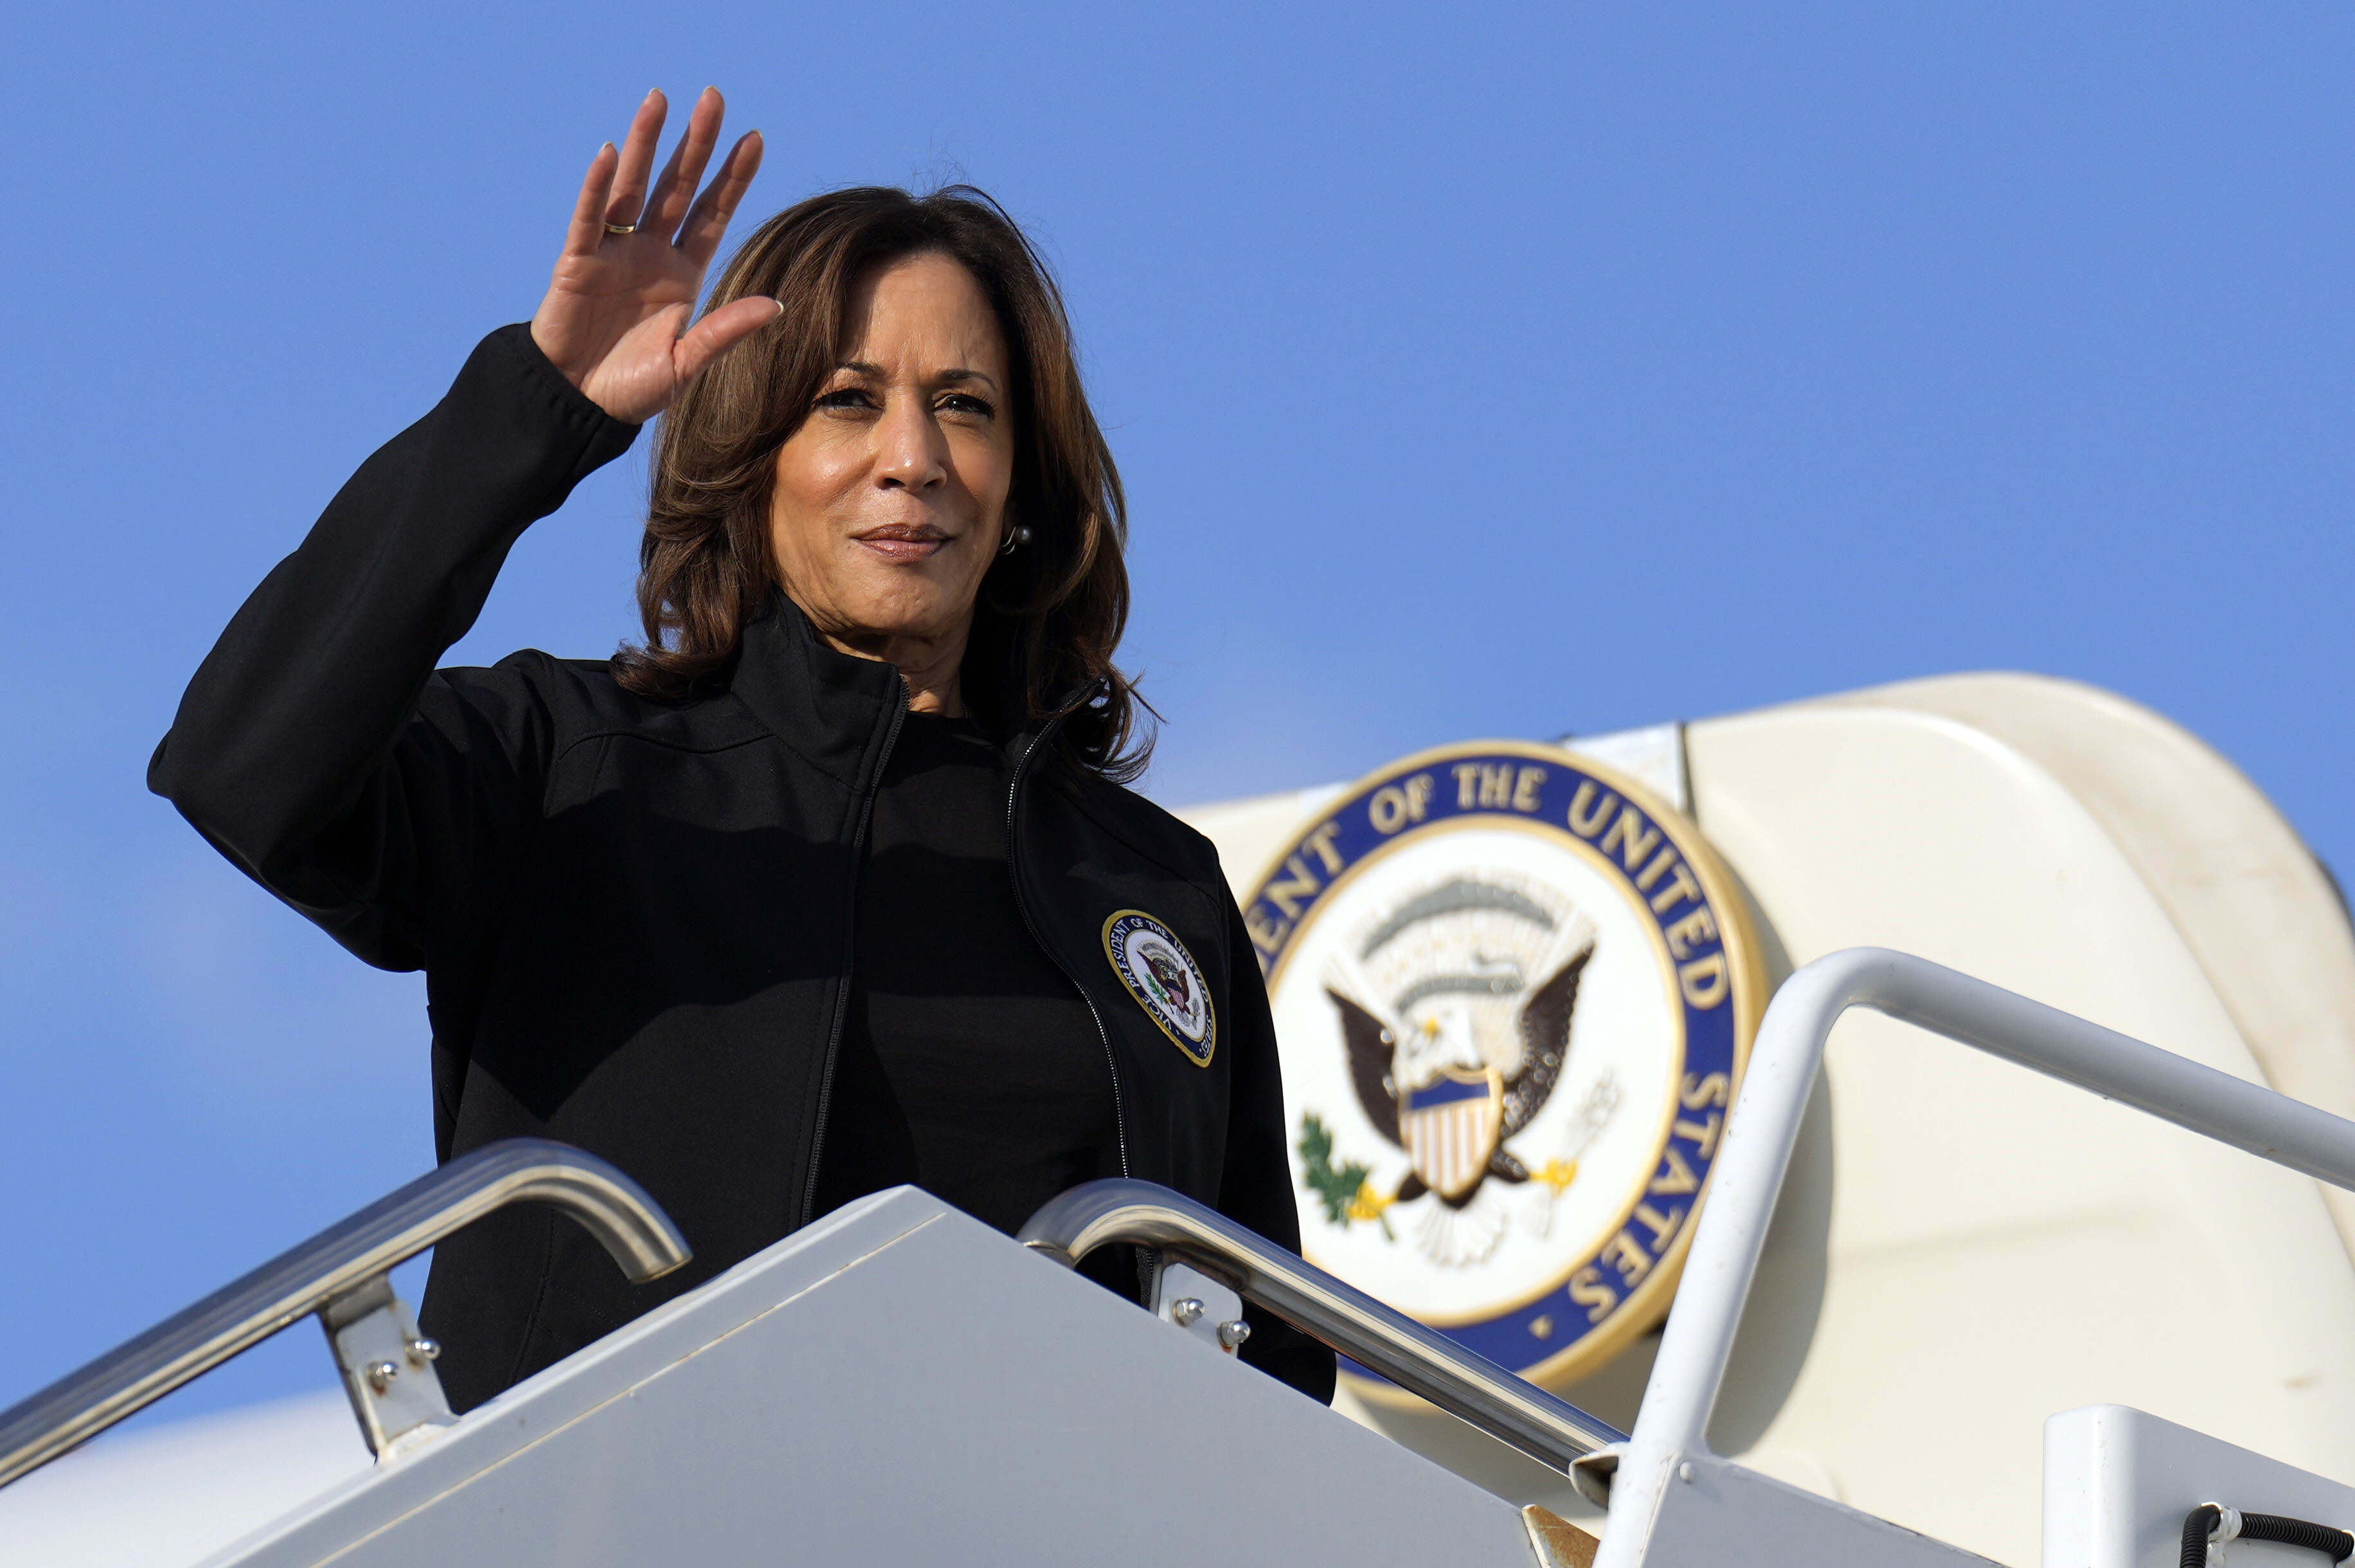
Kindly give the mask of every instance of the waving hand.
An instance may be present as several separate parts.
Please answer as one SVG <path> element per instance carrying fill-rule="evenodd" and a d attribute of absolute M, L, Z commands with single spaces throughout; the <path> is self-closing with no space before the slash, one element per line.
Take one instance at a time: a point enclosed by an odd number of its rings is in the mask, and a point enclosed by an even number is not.
<path fill-rule="evenodd" d="M 663 411 L 700 369 L 776 316 L 782 307 L 765 296 L 738 299 L 687 329 L 707 268 L 762 160 L 760 133 L 748 133 L 730 149 L 709 186 L 696 194 L 719 133 L 725 107 L 718 90 L 707 88 L 695 103 L 686 133 L 648 188 L 667 103 L 658 90 L 641 102 L 622 147 L 602 146 L 589 166 L 549 287 L 530 325 L 534 340 L 555 366 L 589 398 L 616 419 L 641 423 Z"/>

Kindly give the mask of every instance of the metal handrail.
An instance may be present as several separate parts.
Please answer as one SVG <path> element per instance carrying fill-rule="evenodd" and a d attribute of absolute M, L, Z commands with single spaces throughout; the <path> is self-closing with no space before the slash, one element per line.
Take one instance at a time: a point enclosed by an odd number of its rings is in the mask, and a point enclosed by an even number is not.
<path fill-rule="evenodd" d="M 1614 1428 L 1339 1280 L 1201 1204 L 1156 1183 L 1112 1178 L 1074 1187 L 1040 1207 L 1018 1234 L 1023 1244 L 1069 1267 L 1100 1245 L 1124 1242 L 1156 1248 L 1213 1278 L 1357 1362 L 1551 1467 L 1566 1471 L 1575 1459 L 1627 1438 Z"/>
<path fill-rule="evenodd" d="M 1653 1366 L 1633 1436 L 1618 1460 L 1595 1568 L 1639 1568 L 1672 1474 L 1689 1479 L 1687 1456 L 1708 1456 L 1707 1432 L 1769 1225 L 1830 1029 L 1849 1007 L 1867 1007 L 2343 1189 L 2355 1189 L 2355 1123 L 1917 956 L 1876 947 L 1840 950 L 1805 965 L 1782 984 L 1761 1024 L 1710 1178 L 1710 1195 L 1695 1229 L 1676 1303 Z"/>
<path fill-rule="evenodd" d="M 498 1208 L 519 1201 L 547 1202 L 574 1218 L 600 1242 L 634 1284 L 655 1279 L 686 1264 L 692 1255 L 677 1228 L 638 1185 L 605 1161 L 559 1142 L 524 1137 L 496 1143 L 442 1167 L 313 1237 L 0 1414 L 0 1487 L 45 1464 L 197 1377 Z"/>

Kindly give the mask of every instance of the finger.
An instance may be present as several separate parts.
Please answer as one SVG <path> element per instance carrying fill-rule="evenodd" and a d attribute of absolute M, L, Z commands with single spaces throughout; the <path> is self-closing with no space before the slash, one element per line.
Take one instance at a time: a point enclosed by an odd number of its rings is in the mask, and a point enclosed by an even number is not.
<path fill-rule="evenodd" d="M 695 102 L 687 130 L 650 196 L 643 226 L 668 240 L 677 232 L 702 176 L 724 117 L 724 101 L 716 88 L 707 87 Z"/>
<path fill-rule="evenodd" d="M 666 112 L 666 101 L 659 89 L 651 90 L 635 112 L 629 131 L 621 148 L 614 185 L 602 221 L 615 226 L 636 225 L 643 208 L 650 174 Z"/>
<path fill-rule="evenodd" d="M 681 385 L 783 314 L 782 304 L 767 296 L 749 296 L 735 301 L 708 315 L 679 340 L 674 349 L 675 374 Z"/>
<path fill-rule="evenodd" d="M 567 231 L 563 253 L 568 256 L 592 256 L 604 238 L 603 223 L 619 155 L 610 141 L 602 146 L 586 172 Z"/>
<path fill-rule="evenodd" d="M 715 253 L 737 208 L 760 166 L 765 146 L 757 129 L 741 138 L 689 213 L 677 243 L 699 269 L 707 265 Z"/>

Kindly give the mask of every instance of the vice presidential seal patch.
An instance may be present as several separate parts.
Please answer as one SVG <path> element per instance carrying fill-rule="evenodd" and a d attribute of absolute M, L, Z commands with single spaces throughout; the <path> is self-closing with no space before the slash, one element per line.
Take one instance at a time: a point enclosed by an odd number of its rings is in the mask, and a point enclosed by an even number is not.
<path fill-rule="evenodd" d="M 1103 931 L 1106 955 L 1132 996 L 1183 1053 L 1197 1065 L 1208 1067 L 1215 1051 L 1215 1016 L 1204 976 L 1193 957 L 1166 924 L 1145 912 L 1126 909 L 1108 917 Z"/>
<path fill-rule="evenodd" d="M 1314 1262 L 1521 1375 L 1561 1384 L 1589 1372 L 1657 1319 L 1668 1305 L 1764 995 L 1751 924 L 1727 874 L 1693 824 L 1622 776 L 1554 747 L 1488 741 L 1406 758 L 1354 786 L 1280 854 L 1245 907 L 1246 923 L 1268 977 L 1282 1056 L 1305 1252 Z"/>

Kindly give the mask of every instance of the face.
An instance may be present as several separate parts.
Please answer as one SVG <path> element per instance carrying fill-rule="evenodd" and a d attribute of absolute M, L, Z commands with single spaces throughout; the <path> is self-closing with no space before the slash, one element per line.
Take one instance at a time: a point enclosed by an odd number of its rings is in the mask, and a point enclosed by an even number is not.
<path fill-rule="evenodd" d="M 773 544 L 785 588 L 822 633 L 850 650 L 904 663 L 962 648 L 979 586 L 1003 539 L 1014 460 L 1007 345 L 978 282 L 962 264 L 941 254 L 923 254 L 889 263 L 866 280 L 849 303 L 848 351 L 820 391 L 805 421 L 778 453 L 770 517 Z"/>

